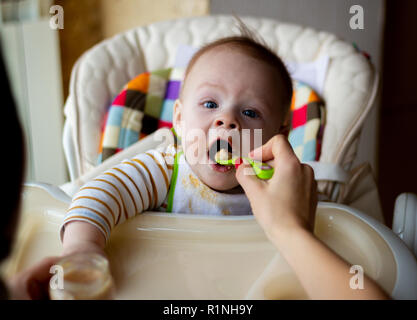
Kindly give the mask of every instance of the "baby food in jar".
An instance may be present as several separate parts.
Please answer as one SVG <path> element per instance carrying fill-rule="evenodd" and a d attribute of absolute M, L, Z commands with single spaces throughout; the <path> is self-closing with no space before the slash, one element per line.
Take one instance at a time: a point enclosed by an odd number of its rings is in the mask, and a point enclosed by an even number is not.
<path fill-rule="evenodd" d="M 110 273 L 109 264 L 108 260 L 103 255 L 88 253 L 75 254 L 65 257 L 57 263 L 59 269 L 55 276 L 58 277 L 63 277 L 63 281 L 59 279 L 54 284 L 50 284 L 49 292 L 51 300 L 103 300 L 112 299 L 114 289 L 113 280 Z"/>

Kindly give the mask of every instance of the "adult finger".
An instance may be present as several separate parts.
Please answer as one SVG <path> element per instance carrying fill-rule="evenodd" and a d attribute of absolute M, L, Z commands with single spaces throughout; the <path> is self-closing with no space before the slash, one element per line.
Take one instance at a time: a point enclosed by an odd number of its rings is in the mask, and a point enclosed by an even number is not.
<path fill-rule="evenodd" d="M 244 159 L 243 162 L 236 171 L 236 177 L 240 185 L 241 185 L 249 199 L 255 196 L 261 191 L 265 184 L 263 180 L 257 178 L 257 176 L 253 173 L 253 169 L 249 163 Z"/>
<path fill-rule="evenodd" d="M 287 138 L 283 134 L 278 134 L 273 137 L 264 145 L 253 150 L 249 155 L 252 159 L 262 161 L 268 161 L 272 160 L 275 161 L 278 157 L 278 163 L 280 158 L 292 157 L 296 157 L 296 156 Z"/>
<path fill-rule="evenodd" d="M 32 279 L 35 279 L 36 281 L 43 282 L 48 281 L 51 275 L 50 272 L 50 267 L 55 264 L 59 261 L 60 257 L 47 257 L 42 260 L 37 264 L 35 265 L 30 269 L 28 271 L 30 270 L 32 275 Z"/>
<path fill-rule="evenodd" d="M 48 288 L 49 282 L 51 275 L 50 270 L 51 266 L 58 262 L 61 257 L 49 257 L 42 260 L 30 268 L 15 276 L 15 281 L 20 284 L 14 287 L 17 289 L 16 295 L 17 297 L 22 296 L 22 298 L 27 298 L 35 300 L 48 298 Z"/>

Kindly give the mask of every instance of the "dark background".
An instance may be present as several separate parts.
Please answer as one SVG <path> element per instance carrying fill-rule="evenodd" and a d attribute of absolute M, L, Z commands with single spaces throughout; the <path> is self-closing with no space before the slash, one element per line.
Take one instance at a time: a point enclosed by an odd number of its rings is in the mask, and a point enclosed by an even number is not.
<path fill-rule="evenodd" d="M 387 225 L 391 226 L 395 198 L 402 192 L 417 192 L 417 79 L 417 1 L 413 0 L 403 1 L 388 0 L 386 4 L 386 20 L 383 55 L 382 100 L 381 105 L 379 139 L 379 158 L 378 183 L 381 201 Z"/>

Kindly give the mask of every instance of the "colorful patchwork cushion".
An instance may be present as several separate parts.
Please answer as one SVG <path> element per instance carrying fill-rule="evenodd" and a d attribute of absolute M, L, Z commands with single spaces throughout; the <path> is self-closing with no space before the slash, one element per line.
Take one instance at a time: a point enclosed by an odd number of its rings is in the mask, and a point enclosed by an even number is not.
<path fill-rule="evenodd" d="M 325 118 L 325 111 L 323 102 L 312 88 L 306 84 L 299 81 L 294 81 L 293 84 L 294 91 L 291 104 L 290 119 L 290 130 L 288 138 L 290 143 L 294 150 L 294 151 L 301 162 L 312 161 L 318 161 L 320 156 L 321 144 L 323 134 Z"/>
<path fill-rule="evenodd" d="M 103 124 L 98 163 L 102 162 L 114 154 L 126 148 L 140 139 L 163 127 L 171 128 L 174 102 L 179 96 L 180 87 L 184 72 L 184 68 L 170 68 L 151 72 L 147 72 L 139 75 L 128 83 L 114 100 L 107 113 Z M 316 93 L 307 85 L 298 81 L 294 81 L 294 92 L 291 107 L 289 140 L 301 162 L 319 160 L 322 133 L 324 124 L 324 109 L 323 104 Z"/>
<path fill-rule="evenodd" d="M 129 82 L 114 100 L 111 105 L 106 115 L 102 128 L 102 136 L 100 144 L 98 163 L 102 162 L 114 154 L 120 151 L 160 128 L 165 127 L 172 128 L 172 114 L 174 102 L 178 97 L 184 69 L 180 68 L 170 68 L 151 72 L 147 72 L 139 75 Z"/>

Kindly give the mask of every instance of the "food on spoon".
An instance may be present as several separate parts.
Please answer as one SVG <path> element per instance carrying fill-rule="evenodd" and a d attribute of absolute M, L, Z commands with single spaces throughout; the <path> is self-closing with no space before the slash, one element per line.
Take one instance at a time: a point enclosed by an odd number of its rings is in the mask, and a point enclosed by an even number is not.
<path fill-rule="evenodd" d="M 228 160 L 232 159 L 232 153 L 228 152 L 226 149 L 222 149 L 216 153 L 215 158 L 216 162 L 221 163 L 221 164 L 228 161 Z"/>

